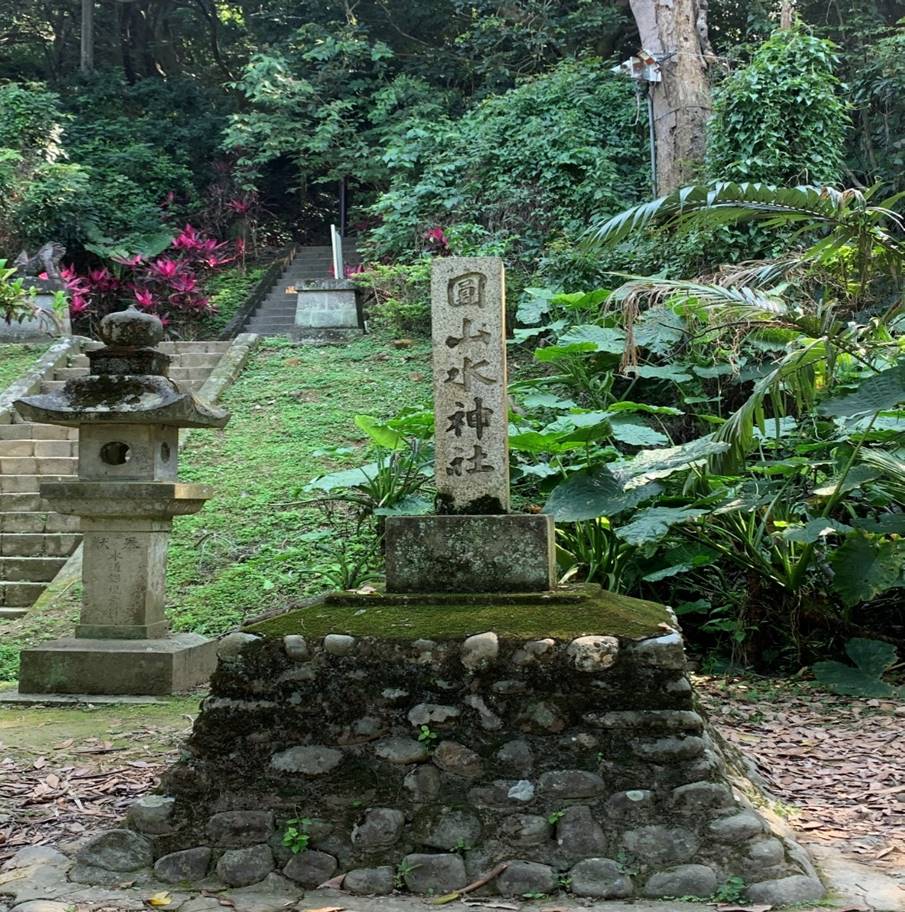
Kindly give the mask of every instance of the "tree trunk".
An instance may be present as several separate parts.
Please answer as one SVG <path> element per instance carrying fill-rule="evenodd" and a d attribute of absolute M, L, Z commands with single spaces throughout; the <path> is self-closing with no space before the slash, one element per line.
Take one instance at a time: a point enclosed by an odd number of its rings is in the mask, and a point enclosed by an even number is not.
<path fill-rule="evenodd" d="M 657 192 L 663 195 L 696 179 L 706 152 L 706 124 L 711 112 L 711 94 L 707 71 L 708 64 L 714 57 L 709 43 L 707 27 L 707 0 L 629 0 L 640 35 L 642 48 L 660 61 L 662 82 L 650 84 L 656 152 Z"/>
<path fill-rule="evenodd" d="M 81 0 L 81 45 L 80 64 L 81 72 L 87 74 L 93 72 L 94 68 L 94 0 Z"/>

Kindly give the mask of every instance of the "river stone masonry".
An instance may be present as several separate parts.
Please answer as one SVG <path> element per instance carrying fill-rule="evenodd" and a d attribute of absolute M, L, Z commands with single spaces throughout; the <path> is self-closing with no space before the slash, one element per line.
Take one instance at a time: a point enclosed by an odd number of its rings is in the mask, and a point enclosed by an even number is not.
<path fill-rule="evenodd" d="M 287 635 L 284 617 L 249 628 L 258 637 L 224 650 L 183 759 L 165 773 L 160 790 L 170 801 L 148 800 L 125 821 L 152 848 L 156 877 L 173 882 L 215 876 L 229 885 L 248 884 L 278 871 L 305 889 L 341 874 L 351 892 L 444 894 L 499 869 L 482 892 L 510 896 L 563 890 L 594 899 L 711 895 L 733 877 L 741 877 L 758 902 L 817 900 L 825 891 L 801 847 L 777 837 L 750 804 L 731 789 L 719 747 L 695 705 L 680 634 L 666 608 L 648 636 L 579 631 L 573 636 L 514 636 L 508 629 L 477 631 L 467 636 L 399 637 L 359 635 L 337 621 L 336 634 L 346 637 L 342 651 L 329 647 L 324 630 L 312 633 L 318 614 L 311 608 L 298 613 L 299 629 Z M 74 876 L 95 876 L 112 852 L 109 833 L 84 848 Z M 286 845 L 291 826 L 305 836 Z"/>

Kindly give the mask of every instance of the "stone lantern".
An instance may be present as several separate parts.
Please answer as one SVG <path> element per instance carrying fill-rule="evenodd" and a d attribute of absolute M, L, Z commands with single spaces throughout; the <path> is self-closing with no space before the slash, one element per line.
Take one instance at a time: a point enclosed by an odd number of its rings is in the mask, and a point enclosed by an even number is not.
<path fill-rule="evenodd" d="M 196 634 L 169 635 L 164 612 L 167 544 L 174 517 L 198 512 L 212 493 L 209 486 L 179 483 L 177 475 L 179 428 L 221 428 L 229 421 L 229 413 L 201 402 L 168 377 L 170 357 L 155 348 L 163 337 L 163 326 L 156 317 L 131 309 L 105 317 L 99 331 L 105 347 L 89 351 L 90 375 L 68 381 L 62 390 L 17 400 L 16 409 L 28 420 L 79 428 L 78 480 L 41 484 L 41 494 L 55 511 L 80 517 L 83 540 L 83 599 L 75 637 L 45 643 L 21 654 L 20 693 L 159 694 L 187 689 L 206 680 L 216 663 L 215 644 Z"/>

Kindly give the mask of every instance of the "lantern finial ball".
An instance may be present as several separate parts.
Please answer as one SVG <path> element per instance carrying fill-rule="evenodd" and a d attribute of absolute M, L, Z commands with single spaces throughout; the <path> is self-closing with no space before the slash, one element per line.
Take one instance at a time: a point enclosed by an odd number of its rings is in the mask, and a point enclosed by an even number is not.
<path fill-rule="evenodd" d="M 109 314 L 100 322 L 99 335 L 107 346 L 113 348 L 153 348 L 163 340 L 164 334 L 163 326 L 159 318 L 151 314 L 140 312 L 131 305 L 127 310 Z"/>

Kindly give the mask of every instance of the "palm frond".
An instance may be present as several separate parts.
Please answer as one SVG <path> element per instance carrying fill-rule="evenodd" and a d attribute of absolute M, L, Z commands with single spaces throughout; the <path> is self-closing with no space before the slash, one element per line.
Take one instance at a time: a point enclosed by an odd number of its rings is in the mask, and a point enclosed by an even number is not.
<path fill-rule="evenodd" d="M 751 219 L 776 220 L 774 224 L 799 220 L 839 222 L 852 198 L 834 189 L 806 185 L 790 188 L 754 183 L 717 182 L 709 185 L 696 185 L 680 188 L 665 196 L 633 207 L 593 225 L 585 237 L 585 242 L 590 248 L 617 243 L 636 231 L 654 224 L 665 225 L 693 219 L 698 224 L 712 224 Z"/>
<path fill-rule="evenodd" d="M 687 299 L 694 298 L 708 307 L 718 307 L 732 314 L 745 313 L 752 319 L 774 318 L 786 312 L 786 306 L 781 296 L 769 290 L 762 290 L 755 287 L 640 277 L 631 277 L 629 281 L 615 290 L 609 299 L 615 303 L 642 300 L 649 304 L 659 303 L 668 298 L 677 297 Z"/>
<path fill-rule="evenodd" d="M 729 449 L 710 458 L 710 470 L 720 474 L 735 474 L 743 467 L 746 455 L 755 446 L 754 427 L 765 430 L 764 400 L 769 396 L 776 402 L 783 387 L 803 406 L 813 401 L 815 389 L 814 365 L 826 358 L 825 339 L 813 339 L 802 348 L 787 354 L 771 372 L 757 382 L 749 398 L 716 432 L 713 439 L 731 444 Z"/>

